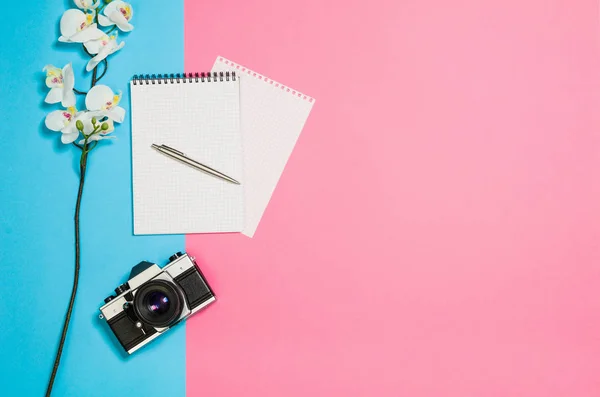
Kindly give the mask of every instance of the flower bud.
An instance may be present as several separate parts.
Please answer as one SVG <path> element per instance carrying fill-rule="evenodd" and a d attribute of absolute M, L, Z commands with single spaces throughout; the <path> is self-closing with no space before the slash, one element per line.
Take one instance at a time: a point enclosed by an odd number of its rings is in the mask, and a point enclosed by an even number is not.
<path fill-rule="evenodd" d="M 82 131 L 84 127 L 83 122 L 81 120 L 77 120 L 76 122 L 76 126 L 78 130 Z"/>
<path fill-rule="evenodd" d="M 109 127 L 108 123 L 104 122 L 103 124 L 102 122 L 101 129 L 105 131 L 109 129 Z"/>
<path fill-rule="evenodd" d="M 97 121 L 96 117 L 93 117 L 91 121 L 93 125 L 94 124 L 95 125 Z"/>

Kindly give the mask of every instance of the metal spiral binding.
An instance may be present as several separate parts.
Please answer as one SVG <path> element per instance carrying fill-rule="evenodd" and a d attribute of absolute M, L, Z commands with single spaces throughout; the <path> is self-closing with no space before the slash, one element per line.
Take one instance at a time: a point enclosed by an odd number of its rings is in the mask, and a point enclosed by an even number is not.
<path fill-rule="evenodd" d="M 163 74 L 156 74 L 134 75 L 132 78 L 133 85 L 165 84 L 192 83 L 226 81 L 236 81 L 236 72 L 225 72 L 191 73 Z"/>

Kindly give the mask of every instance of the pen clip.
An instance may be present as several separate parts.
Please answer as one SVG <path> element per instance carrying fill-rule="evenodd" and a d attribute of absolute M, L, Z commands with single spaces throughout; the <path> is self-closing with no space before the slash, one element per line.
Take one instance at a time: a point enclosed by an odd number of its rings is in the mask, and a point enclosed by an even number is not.
<path fill-rule="evenodd" d="M 180 155 L 185 157 L 185 155 L 184 153 L 177 150 L 173 148 L 163 144 L 162 143 L 160 147 L 169 151 Z"/>

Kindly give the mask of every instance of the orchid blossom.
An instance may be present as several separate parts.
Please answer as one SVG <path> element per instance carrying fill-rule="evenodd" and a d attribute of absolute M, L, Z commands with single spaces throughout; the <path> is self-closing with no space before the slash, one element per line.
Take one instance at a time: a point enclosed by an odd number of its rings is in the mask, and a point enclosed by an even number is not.
<path fill-rule="evenodd" d="M 116 33 L 110 36 L 104 35 L 99 39 L 86 42 L 84 45 L 86 49 L 90 54 L 95 55 L 92 59 L 89 60 L 85 70 L 89 71 L 93 70 L 102 60 L 124 47 L 125 42 L 117 43 L 118 34 Z"/>
<path fill-rule="evenodd" d="M 62 15 L 60 22 L 60 29 L 61 35 L 58 40 L 62 42 L 84 43 L 90 40 L 98 39 L 104 35 L 104 32 L 97 28 L 97 24 L 93 22 L 94 20 L 94 13 L 85 13 L 78 9 L 69 9 Z"/>
<path fill-rule="evenodd" d="M 46 85 L 50 90 L 45 98 L 45 102 L 50 104 L 61 103 L 63 107 L 67 108 L 75 105 L 76 99 L 73 91 L 74 85 L 74 75 L 71 62 L 61 69 L 51 65 L 46 65 L 43 70 L 46 72 Z"/>
<path fill-rule="evenodd" d="M 87 109 L 95 114 L 107 117 L 115 122 L 120 123 L 123 121 L 125 114 L 125 109 L 119 106 L 122 94 L 115 95 L 111 88 L 105 85 L 97 85 L 90 90 L 86 96 L 85 101 Z"/>
<path fill-rule="evenodd" d="M 79 134 L 77 127 L 77 120 L 81 120 L 87 118 L 86 112 L 78 112 L 76 108 L 73 106 L 66 109 L 54 111 L 48 114 L 45 120 L 45 124 L 47 128 L 53 131 L 60 132 L 62 133 L 61 137 L 61 141 L 66 144 L 72 143 L 78 138 Z"/>
<path fill-rule="evenodd" d="M 110 2 L 103 10 L 104 15 L 98 15 L 98 21 L 101 26 L 110 26 L 115 25 L 124 32 L 129 32 L 135 28 L 129 22 L 133 16 L 133 9 L 130 3 L 119 0 Z"/>

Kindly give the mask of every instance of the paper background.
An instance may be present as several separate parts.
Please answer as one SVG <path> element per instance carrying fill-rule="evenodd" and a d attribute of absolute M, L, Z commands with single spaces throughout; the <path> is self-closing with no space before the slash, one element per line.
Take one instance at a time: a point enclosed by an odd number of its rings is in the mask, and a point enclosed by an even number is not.
<path fill-rule="evenodd" d="M 72 0 L 53 0 L 44 2 L 3 3 L 3 11 L 0 15 L 0 36 L 6 38 L 0 46 L 0 66 L 4 76 L 0 84 L 0 106 L 2 114 L 0 128 L 0 289 L 3 298 L 0 304 L 0 396 L 44 396 L 54 359 L 72 285 L 74 265 L 73 215 L 78 184 L 78 152 L 75 147 L 62 145 L 59 134 L 45 129 L 43 122 L 46 113 L 58 107 L 42 105 L 46 92 L 42 68 L 49 63 L 61 67 L 73 61 L 76 88 L 88 90 L 92 75 L 84 72 L 87 57 L 79 45 L 58 44 L 58 23 L 65 9 L 75 7 Z M 115 127 L 116 141 L 103 143 L 90 154 L 81 213 L 81 265 L 80 284 L 68 336 L 52 396 L 99 397 L 133 395 L 181 397 L 185 395 L 185 331 L 181 326 L 126 360 L 104 321 L 98 319 L 99 309 L 105 297 L 127 279 L 132 266 L 145 259 L 163 264 L 173 252 L 184 249 L 184 236 L 132 236 L 131 142 L 128 80 L 134 75 L 160 69 L 164 74 L 183 70 L 183 2 L 171 1 L 167 7 L 159 0 L 134 0 L 135 15 L 132 20 L 135 30 L 128 35 L 119 35 L 127 43 L 123 49 L 109 58 L 109 70 L 102 82 L 117 90 L 123 90 L 122 106 L 128 110 L 124 124 Z M 78 104 L 83 109 L 83 97 Z"/>
<path fill-rule="evenodd" d="M 237 1 L 206 4 L 186 0 L 186 70 L 207 69 L 218 53 L 318 99 L 253 240 L 242 236 L 188 236 L 186 247 L 204 262 L 219 299 L 213 307 L 187 324 L 187 389 L 190 396 L 300 397 L 311 396 L 443 397 L 504 396 L 541 397 L 597 397 L 600 368 L 600 188 L 600 77 L 598 1 L 534 0 L 448 1 L 378 0 Z"/>
<path fill-rule="evenodd" d="M 99 304 L 140 259 L 161 260 L 185 244 L 181 236 L 132 237 L 129 128 L 127 122 L 116 130 L 119 140 L 92 154 L 84 198 L 81 288 L 55 396 L 103 396 L 141 393 L 146 396 L 269 396 L 554 397 L 597 397 L 600 366 L 600 252 L 599 117 L 600 101 L 598 1 L 534 0 L 419 2 L 413 0 L 257 2 L 186 2 L 185 71 L 207 70 L 220 53 L 318 98 L 254 240 L 243 236 L 187 237 L 187 249 L 196 256 L 220 300 L 179 329 L 155 341 L 128 362 L 121 358 L 96 319 Z M 79 50 L 54 46 L 60 13 L 73 2 L 61 1 L 6 3 L 0 16 L 0 68 L 5 72 L 0 89 L 2 166 L 0 170 L 0 349 L 0 395 L 43 395 L 71 285 L 73 260 L 71 222 L 77 181 L 74 154 L 41 126 L 47 109 L 39 106 L 45 94 L 41 69 L 45 64 L 86 63 Z M 183 71 L 183 3 L 135 0 L 134 30 L 122 51 L 113 57 L 105 82 L 124 91 L 123 105 L 128 103 L 127 81 L 133 75 L 160 68 L 165 73 Z M 155 381 L 160 372 L 169 382 Z"/>

